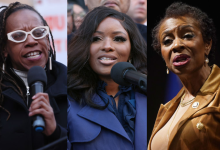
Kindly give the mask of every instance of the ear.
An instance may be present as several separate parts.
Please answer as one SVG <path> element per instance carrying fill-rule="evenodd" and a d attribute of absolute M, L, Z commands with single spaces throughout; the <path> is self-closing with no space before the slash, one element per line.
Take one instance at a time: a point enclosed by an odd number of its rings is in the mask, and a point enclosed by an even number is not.
<path fill-rule="evenodd" d="M 205 54 L 208 56 L 212 47 L 212 40 L 208 41 L 210 42 L 205 43 Z"/>

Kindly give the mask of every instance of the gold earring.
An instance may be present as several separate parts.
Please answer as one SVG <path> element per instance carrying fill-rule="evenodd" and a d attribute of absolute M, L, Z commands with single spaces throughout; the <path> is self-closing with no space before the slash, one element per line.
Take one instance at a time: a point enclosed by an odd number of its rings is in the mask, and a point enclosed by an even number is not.
<path fill-rule="evenodd" d="M 208 57 L 206 57 L 205 61 L 208 65 L 209 61 Z"/>
<path fill-rule="evenodd" d="M 169 74 L 169 69 L 167 67 L 167 74 Z"/>

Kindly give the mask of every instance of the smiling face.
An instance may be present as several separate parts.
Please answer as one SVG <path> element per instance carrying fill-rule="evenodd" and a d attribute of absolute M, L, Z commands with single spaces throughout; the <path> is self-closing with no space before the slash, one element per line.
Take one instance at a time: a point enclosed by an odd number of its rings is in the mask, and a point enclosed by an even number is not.
<path fill-rule="evenodd" d="M 118 62 L 127 62 L 129 59 L 131 48 L 130 40 L 127 31 L 126 31 L 118 20 L 110 17 L 107 17 L 100 23 L 96 31 L 93 35 L 92 39 L 93 41 L 90 47 L 90 57 L 89 61 L 90 65 L 94 72 L 98 74 L 101 80 L 102 79 L 106 77 L 110 77 L 111 68 Z"/>
<path fill-rule="evenodd" d="M 126 13 L 128 11 L 130 4 L 130 0 L 84 0 L 86 6 L 88 7 L 89 11 L 93 10 L 96 7 L 103 6 L 111 8 L 123 13 Z"/>
<path fill-rule="evenodd" d="M 186 17 L 176 18 L 169 18 L 167 19 L 162 23 L 158 34 L 161 47 L 161 52 L 164 59 L 168 68 L 173 72 L 176 74 L 192 73 L 193 71 L 197 71 L 203 67 L 205 62 L 205 56 L 208 55 L 211 48 L 212 42 L 210 41 L 209 43 L 205 43 L 202 36 L 201 30 L 198 24 L 193 18 L 184 16 Z"/>
<path fill-rule="evenodd" d="M 5 56 L 9 55 L 10 56 L 13 68 L 20 70 L 26 71 L 30 69 L 30 68 L 34 66 L 38 66 L 45 67 L 46 64 L 48 59 L 48 53 L 50 45 L 49 44 L 48 35 L 45 37 L 41 39 L 35 39 L 29 34 L 24 42 L 18 43 L 13 42 L 7 39 Z M 6 23 L 6 33 L 7 33 L 18 30 L 22 30 L 27 32 L 32 30 L 34 28 L 39 26 L 43 26 L 43 23 L 39 15 L 33 11 L 27 9 L 23 9 L 17 11 L 13 13 L 7 18 Z"/>

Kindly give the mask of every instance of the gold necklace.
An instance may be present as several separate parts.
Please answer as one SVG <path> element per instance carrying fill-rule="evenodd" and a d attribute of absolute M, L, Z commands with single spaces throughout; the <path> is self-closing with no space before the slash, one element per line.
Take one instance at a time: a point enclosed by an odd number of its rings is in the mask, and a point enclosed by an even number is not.
<path fill-rule="evenodd" d="M 183 101 L 185 97 L 185 92 L 184 94 L 181 98 L 181 102 L 180 103 L 181 107 L 183 107 L 187 105 L 192 103 L 195 98 L 196 97 L 194 97 L 186 102 L 184 103 Z"/>

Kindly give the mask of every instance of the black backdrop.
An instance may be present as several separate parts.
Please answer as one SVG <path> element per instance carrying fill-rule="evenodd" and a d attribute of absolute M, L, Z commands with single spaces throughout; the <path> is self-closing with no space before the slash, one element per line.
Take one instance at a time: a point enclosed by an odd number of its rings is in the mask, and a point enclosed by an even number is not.
<path fill-rule="evenodd" d="M 152 41 L 151 34 L 152 29 L 159 21 L 163 16 L 164 16 L 166 8 L 175 0 L 148 0 L 147 7 L 148 12 L 147 13 L 148 19 L 147 23 L 148 35 L 147 39 L 148 39 L 147 43 L 148 45 L 148 79 L 147 77 L 148 84 L 147 88 L 148 106 L 148 111 L 147 109 L 148 115 L 148 131 L 148 143 L 150 138 L 156 117 L 158 111 L 161 103 L 163 103 L 164 98 L 165 96 L 166 82 L 167 78 L 166 69 L 165 63 L 159 55 L 155 52 L 151 46 Z M 199 8 L 203 11 L 206 12 L 209 17 L 212 18 L 215 24 L 216 29 L 217 33 L 217 48 L 215 56 L 215 65 L 216 63 L 219 67 L 220 65 L 220 53 L 219 46 L 218 42 L 220 41 L 220 11 L 219 2 L 214 0 L 205 1 L 199 0 L 183 0 L 181 1 L 185 3 Z"/>

